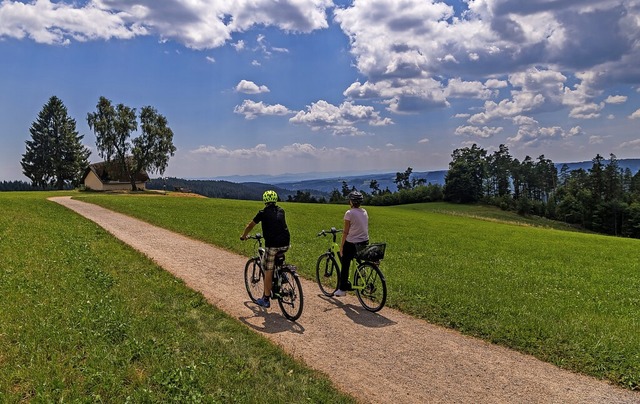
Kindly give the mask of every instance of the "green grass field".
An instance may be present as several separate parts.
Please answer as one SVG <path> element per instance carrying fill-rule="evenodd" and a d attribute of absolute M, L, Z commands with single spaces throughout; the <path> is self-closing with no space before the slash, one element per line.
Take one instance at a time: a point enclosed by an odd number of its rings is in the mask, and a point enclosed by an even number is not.
<path fill-rule="evenodd" d="M 245 402 L 354 402 L 351 398 L 336 391 L 325 376 L 310 370 L 236 320 L 207 304 L 202 295 L 189 289 L 181 282 L 95 225 L 45 197 L 61 193 L 25 192 L 21 193 L 0 193 L 0 382 L 0 403 L 36 402 Z"/>
<path fill-rule="evenodd" d="M 631 389 L 640 389 L 640 259 L 638 255 L 640 240 L 619 238 L 562 230 L 566 226 L 533 219 L 525 219 L 496 209 L 435 203 L 388 207 L 369 207 L 371 241 L 387 241 L 387 254 L 382 264 L 389 286 L 388 305 L 424 319 L 530 354 L 564 368 L 606 379 Z M 115 196 L 82 194 L 82 198 L 245 255 L 251 252 L 250 245 L 240 242 L 238 238 L 244 226 L 262 206 L 261 202 L 158 196 Z M 292 246 L 287 260 L 297 265 L 302 275 L 313 280 L 317 256 L 327 248 L 327 239 L 315 237 L 319 230 L 340 226 L 346 206 L 334 205 L 283 203 L 292 234 Z"/>
<path fill-rule="evenodd" d="M 0 402 L 109 400 L 143 402 L 172 401 L 259 401 L 268 393 L 272 401 L 350 402 L 350 398 L 335 392 L 326 378 L 304 367 L 233 319 L 207 304 L 203 297 L 89 221 L 44 198 L 55 193 L 0 193 L 0 294 Z M 371 241 L 387 241 L 387 254 L 382 264 L 389 286 L 388 305 L 424 319 L 531 354 L 562 367 L 609 380 L 631 389 L 640 389 L 640 263 L 637 254 L 639 241 L 555 229 L 553 224 L 522 218 L 497 210 L 437 203 L 389 207 L 369 207 Z M 238 240 L 243 227 L 263 205 L 259 202 L 161 196 L 106 195 L 71 193 L 75 196 L 249 256 L 252 244 Z M 317 256 L 326 249 L 328 239 L 315 237 L 319 230 L 340 226 L 346 206 L 284 203 L 293 238 L 288 260 L 298 266 L 301 274 L 313 280 Z"/>

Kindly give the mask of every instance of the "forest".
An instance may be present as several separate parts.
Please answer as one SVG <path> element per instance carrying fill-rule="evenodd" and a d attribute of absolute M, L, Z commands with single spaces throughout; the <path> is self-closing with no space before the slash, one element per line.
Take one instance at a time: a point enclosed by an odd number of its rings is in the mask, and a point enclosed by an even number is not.
<path fill-rule="evenodd" d="M 454 150 L 443 188 L 443 200 L 458 203 L 488 203 L 506 210 L 513 210 L 523 215 L 532 214 L 577 225 L 596 232 L 627 237 L 640 238 L 640 171 L 633 173 L 630 168 L 621 168 L 615 155 L 611 153 L 608 160 L 598 154 L 593 158 L 591 168 L 570 170 L 565 163 L 558 169 L 554 163 L 542 155 L 535 160 L 528 156 L 521 161 L 511 156 L 507 147 L 502 144 L 495 152 L 489 153 L 475 144 L 471 147 Z"/>

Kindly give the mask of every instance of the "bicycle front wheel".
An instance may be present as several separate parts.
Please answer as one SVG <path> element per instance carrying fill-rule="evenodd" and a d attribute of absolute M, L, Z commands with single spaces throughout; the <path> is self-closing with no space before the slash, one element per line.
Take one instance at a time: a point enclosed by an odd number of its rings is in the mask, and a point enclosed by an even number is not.
<path fill-rule="evenodd" d="M 246 290 L 250 298 L 254 303 L 263 296 L 264 292 L 264 280 L 263 282 L 264 275 L 261 264 L 260 259 L 256 257 L 248 260 L 245 266 L 244 277 Z"/>
<path fill-rule="evenodd" d="M 380 269 L 375 264 L 368 262 L 364 262 L 357 267 L 354 276 L 354 289 L 361 304 L 365 309 L 372 312 L 376 312 L 383 308 L 385 304 L 387 296 L 387 292 L 386 281 Z"/>
<path fill-rule="evenodd" d="M 303 293 L 301 283 L 297 275 L 289 270 L 281 269 L 280 276 L 281 283 L 278 300 L 279 305 L 285 317 L 293 322 L 298 319 L 302 313 L 303 307 Z"/>
<path fill-rule="evenodd" d="M 335 291 L 337 290 L 340 271 L 336 262 L 329 252 L 321 255 L 318 259 L 316 267 L 316 277 L 317 283 L 322 293 L 326 296 L 332 296 Z"/>

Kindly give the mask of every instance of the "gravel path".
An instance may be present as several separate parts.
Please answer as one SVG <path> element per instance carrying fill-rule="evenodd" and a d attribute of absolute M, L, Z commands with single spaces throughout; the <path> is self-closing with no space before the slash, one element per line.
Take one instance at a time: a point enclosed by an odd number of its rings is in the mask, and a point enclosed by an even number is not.
<path fill-rule="evenodd" d="M 303 279 L 305 305 L 302 317 L 295 323 L 286 321 L 276 305 L 265 311 L 250 302 L 244 288 L 243 270 L 246 258 L 103 208 L 66 197 L 50 198 L 93 221 L 121 240 L 152 259 L 163 268 L 183 280 L 189 287 L 202 293 L 210 303 L 233 316 L 308 365 L 328 375 L 337 387 L 365 403 L 622 403 L 640 403 L 640 392 L 631 392 L 598 380 L 566 371 L 528 356 L 418 320 L 387 307 L 375 314 L 364 311 L 354 295 L 339 299 L 322 297 L 316 284 Z"/>

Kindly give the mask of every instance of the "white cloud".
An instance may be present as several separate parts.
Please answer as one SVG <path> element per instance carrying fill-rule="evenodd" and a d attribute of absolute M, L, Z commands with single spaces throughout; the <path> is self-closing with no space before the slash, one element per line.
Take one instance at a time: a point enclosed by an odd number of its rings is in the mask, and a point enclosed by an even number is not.
<path fill-rule="evenodd" d="M 621 143 L 619 147 L 622 149 L 627 149 L 627 148 L 636 150 L 640 149 L 640 139 L 635 139 L 633 140 Z"/>
<path fill-rule="evenodd" d="M 290 118 L 290 123 L 308 125 L 313 131 L 328 130 L 337 135 L 361 135 L 365 133 L 356 126 L 362 123 L 372 126 L 385 126 L 393 123 L 391 119 L 380 117 L 379 113 L 375 111 L 373 107 L 360 105 L 356 105 L 350 102 L 345 102 L 338 106 L 333 105 L 323 100 L 321 100 L 308 107 L 306 111 L 299 111 L 294 117 Z"/>
<path fill-rule="evenodd" d="M 484 91 L 512 88 L 510 98 L 487 104 L 490 109 L 475 117 L 473 124 L 484 124 L 496 119 L 509 118 L 522 113 L 535 113 L 568 107 L 570 116 L 585 119 L 599 116 L 594 99 L 609 82 L 635 82 L 640 74 L 640 49 L 636 45 L 640 39 L 640 8 L 636 2 L 587 0 L 580 2 L 543 1 L 525 3 L 505 0 L 475 0 L 463 2 L 469 8 L 460 15 L 454 15 L 454 9 L 444 2 L 432 0 L 407 0 L 400 2 L 380 0 L 354 0 L 350 6 L 335 10 L 336 20 L 352 43 L 351 51 L 359 72 L 367 78 L 364 84 L 354 83 L 344 94 L 354 98 L 382 98 L 392 112 L 415 112 L 429 108 L 449 106 L 449 97 L 490 98 L 477 87 L 450 85 L 446 93 L 441 90 L 451 77 L 459 78 L 461 82 L 474 83 L 473 77 L 485 77 Z M 427 87 L 417 84 L 428 80 L 436 81 Z M 573 89 L 564 88 L 567 82 L 575 83 Z M 607 102 L 620 102 L 621 98 L 611 97 Z M 508 82 L 501 78 L 511 71 Z M 416 87 L 424 90 L 415 92 Z"/>
<path fill-rule="evenodd" d="M 567 131 L 559 126 L 541 127 L 538 121 L 528 116 L 518 116 L 513 119 L 514 124 L 519 125 L 518 131 L 515 136 L 507 138 L 507 146 L 537 147 L 543 144 L 549 144 L 552 142 L 584 135 L 585 133 L 579 125 L 571 128 Z"/>
<path fill-rule="evenodd" d="M 208 56 L 205 58 L 208 62 L 213 63 L 217 62 L 216 61 L 214 57 Z"/>
<path fill-rule="evenodd" d="M 610 104 L 621 104 L 626 102 L 628 98 L 629 97 L 621 95 L 618 95 L 614 96 L 610 96 L 605 99 L 604 102 Z"/>
<path fill-rule="evenodd" d="M 503 99 L 497 103 L 493 101 L 486 101 L 484 107 L 484 111 L 473 115 L 469 119 L 469 123 L 476 125 L 483 125 L 495 120 L 515 117 L 524 113 L 531 113 L 541 111 L 545 105 L 557 105 L 561 104 L 563 98 L 564 82 L 567 78 L 559 72 L 548 70 L 541 70 L 537 68 L 533 68 L 523 72 L 515 73 L 509 76 L 509 84 L 513 87 L 511 99 Z"/>
<path fill-rule="evenodd" d="M 115 12 L 111 10 L 103 9 L 91 3 L 81 8 L 77 8 L 72 4 L 61 3 L 57 2 L 53 3 L 49 0 L 39 0 L 31 3 L 14 2 L 4 1 L 0 3 L 0 38 L 7 37 L 20 39 L 29 38 L 36 42 L 45 44 L 68 45 L 72 40 L 82 42 L 91 40 L 120 39 L 130 39 L 136 36 L 148 34 L 147 28 L 136 19 L 137 15 L 130 12 Z"/>
<path fill-rule="evenodd" d="M 595 103 L 589 103 L 583 105 L 577 106 L 572 109 L 569 116 L 573 118 L 587 119 L 591 119 L 598 118 L 602 109 L 604 108 L 604 103 L 597 104 Z"/>
<path fill-rule="evenodd" d="M 493 89 L 499 89 L 508 87 L 508 83 L 506 80 L 488 79 L 484 84 L 486 88 Z"/>
<path fill-rule="evenodd" d="M 161 38 L 169 38 L 195 49 L 206 49 L 222 46 L 230 40 L 233 33 L 243 32 L 255 26 L 274 26 L 284 31 L 306 33 L 329 27 L 325 12 L 333 3 L 329 0 L 292 0 L 280 2 L 265 0 L 247 0 L 229 1 L 207 0 L 194 2 L 143 0 L 91 0 L 82 5 L 76 2 L 53 2 L 49 0 L 39 0 L 29 3 L 4 1 L 0 3 L 0 38 L 6 36 L 20 39 L 28 37 L 39 43 L 52 44 L 67 44 L 73 41 L 116 38 L 129 39 L 135 36 L 154 34 Z M 244 46 L 240 41 L 234 45 L 238 51 Z"/>
<path fill-rule="evenodd" d="M 487 99 L 493 96 L 493 91 L 487 88 L 480 81 L 464 81 L 459 78 L 452 78 L 448 83 L 444 93 L 447 97 L 460 98 L 470 98 Z"/>
<path fill-rule="evenodd" d="M 246 80 L 242 80 L 236 85 L 235 90 L 237 92 L 247 94 L 254 94 L 267 93 L 270 91 L 268 87 L 264 85 L 259 86 L 251 81 Z"/>
<path fill-rule="evenodd" d="M 235 43 L 230 44 L 239 52 L 245 49 L 245 45 L 246 47 L 244 40 L 240 40 Z"/>
<path fill-rule="evenodd" d="M 423 138 L 418 141 L 419 144 L 426 144 L 430 142 L 431 141 L 427 138 Z"/>
<path fill-rule="evenodd" d="M 273 105 L 268 105 L 261 102 L 255 102 L 251 100 L 244 100 L 242 104 L 234 108 L 234 113 L 245 115 L 245 119 L 250 120 L 257 118 L 258 116 L 287 115 L 293 113 L 284 106 L 279 104 Z"/>
<path fill-rule="evenodd" d="M 640 119 L 640 109 L 639 109 L 635 111 L 628 117 L 631 119 Z"/>
<path fill-rule="evenodd" d="M 503 131 L 503 127 L 489 127 L 485 126 L 481 128 L 482 127 L 470 126 L 459 126 L 455 131 L 455 135 L 461 135 L 479 138 L 490 138 Z"/>

